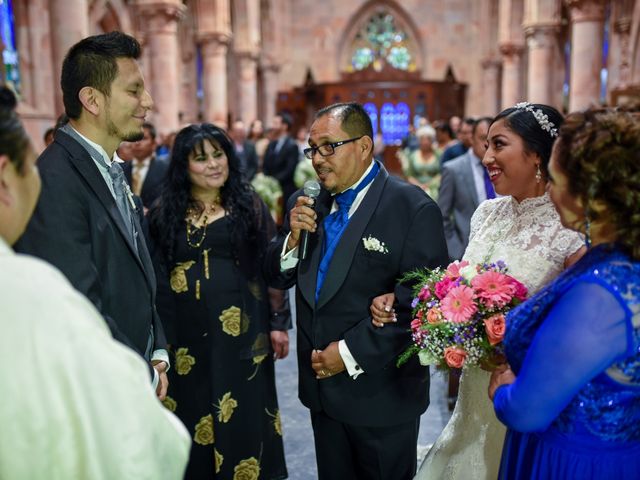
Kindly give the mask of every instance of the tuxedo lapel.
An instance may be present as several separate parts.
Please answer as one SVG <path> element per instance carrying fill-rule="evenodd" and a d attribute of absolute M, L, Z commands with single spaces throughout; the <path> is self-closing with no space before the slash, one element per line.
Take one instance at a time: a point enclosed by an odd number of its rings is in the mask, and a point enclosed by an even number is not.
<path fill-rule="evenodd" d="M 98 168 L 89 154 L 83 147 L 64 132 L 59 132 L 56 138 L 70 153 L 70 160 L 76 169 L 84 179 L 95 194 L 100 203 L 102 204 L 121 235 L 142 269 L 145 270 L 144 266 L 141 261 L 128 229 L 122 216 L 118 208 L 114 198 Z M 135 226 L 139 228 L 139 224 Z"/>
<path fill-rule="evenodd" d="M 298 286 L 303 296 L 313 309 L 315 306 L 315 294 L 317 278 L 317 274 L 322 254 L 324 232 L 323 221 L 330 212 L 331 206 L 333 202 L 333 198 L 328 191 L 322 189 L 317 201 L 316 213 L 318 214 L 316 222 L 318 227 L 315 234 L 310 234 L 309 239 L 308 252 L 310 256 L 309 260 L 301 261 L 298 270 Z"/>
<path fill-rule="evenodd" d="M 361 241 L 365 229 L 376 209 L 382 194 L 388 175 L 387 171 L 381 166 L 380 171 L 366 193 L 362 202 L 350 219 L 344 232 L 340 239 L 327 272 L 318 301 L 317 308 L 321 307 L 339 291 L 351 267 L 356 249 Z"/>

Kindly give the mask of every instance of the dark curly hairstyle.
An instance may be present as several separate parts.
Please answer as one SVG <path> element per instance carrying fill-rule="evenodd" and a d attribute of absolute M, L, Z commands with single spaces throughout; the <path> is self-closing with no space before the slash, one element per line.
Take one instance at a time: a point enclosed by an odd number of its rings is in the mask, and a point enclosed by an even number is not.
<path fill-rule="evenodd" d="M 242 175 L 237 157 L 231 142 L 224 130 L 212 124 L 205 123 L 190 125 L 182 129 L 176 136 L 171 155 L 171 159 L 161 196 L 153 205 L 149 215 L 151 235 L 169 263 L 173 262 L 177 232 L 184 226 L 187 209 L 191 208 L 200 213 L 205 207 L 191 196 L 191 183 L 188 172 L 189 156 L 194 150 L 202 150 L 206 141 L 221 148 L 227 157 L 229 172 L 228 179 L 220 190 L 222 206 L 226 209 L 231 225 L 232 243 L 234 247 L 243 240 L 255 241 L 257 220 L 255 197 L 252 188 Z M 237 251 L 232 252 L 237 256 Z"/>
<path fill-rule="evenodd" d="M 500 120 L 504 120 L 505 126 L 522 138 L 526 153 L 534 153 L 538 155 L 541 160 L 540 168 L 544 178 L 548 178 L 548 166 L 555 137 L 542 127 L 533 113 L 522 108 L 510 107 L 499 113 L 493 120 L 492 124 Z M 541 110 L 547 117 L 549 121 L 553 123 L 557 130 L 563 122 L 563 116 L 554 108 L 550 106 L 542 104 L 530 104 L 534 111 Z"/>
<path fill-rule="evenodd" d="M 555 148 L 555 158 L 559 166 L 567 176 L 569 192 L 575 197 L 581 199 L 592 222 L 601 219 L 615 228 L 618 243 L 635 259 L 640 259 L 640 107 L 614 109 L 593 109 L 569 114 L 562 127 Z M 591 208 L 594 202 L 601 202 L 606 208 L 599 213 Z"/>

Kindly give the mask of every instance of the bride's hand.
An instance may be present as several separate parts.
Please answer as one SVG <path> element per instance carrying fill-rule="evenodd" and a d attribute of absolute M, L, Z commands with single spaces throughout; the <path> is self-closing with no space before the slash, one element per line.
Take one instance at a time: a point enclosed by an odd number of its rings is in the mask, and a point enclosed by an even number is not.
<path fill-rule="evenodd" d="M 483 360 L 480 363 L 480 368 L 484 370 L 489 372 L 493 372 L 497 370 L 503 370 L 505 366 L 508 367 L 506 356 L 502 354 L 495 354 L 492 358 Z"/>
<path fill-rule="evenodd" d="M 515 375 L 508 364 L 503 364 L 494 370 L 491 376 L 488 391 L 489 398 L 490 398 L 492 402 L 496 391 L 500 386 L 514 383 L 516 379 Z"/>
<path fill-rule="evenodd" d="M 372 324 L 377 327 L 383 327 L 385 323 L 392 323 L 397 321 L 396 315 L 393 306 L 395 299 L 394 293 L 387 293 L 374 298 L 370 307 L 370 310 L 372 318 Z"/>

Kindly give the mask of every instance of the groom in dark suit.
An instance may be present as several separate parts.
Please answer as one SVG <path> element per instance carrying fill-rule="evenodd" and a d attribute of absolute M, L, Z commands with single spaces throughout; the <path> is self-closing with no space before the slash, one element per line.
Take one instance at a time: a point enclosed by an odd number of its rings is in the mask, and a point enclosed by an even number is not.
<path fill-rule="evenodd" d="M 34 214 L 15 250 L 43 258 L 61 270 L 77 290 L 89 298 L 104 317 L 115 339 L 129 346 L 148 361 L 158 397 L 165 398 L 167 384 L 166 373 L 169 363 L 164 335 L 155 307 L 155 276 L 140 225 L 142 205 L 136 202 L 126 184 L 120 165 L 112 160 L 115 150 L 122 141 L 137 141 L 143 137 L 142 127 L 146 113 L 154 106 L 136 60 L 140 55 L 140 44 L 133 38 L 118 31 L 86 38 L 70 48 L 63 63 L 61 82 L 65 110 L 70 122 L 56 133 L 54 142 L 47 147 L 37 162 L 42 180 L 42 191 Z"/>
<path fill-rule="evenodd" d="M 311 411 L 320 479 L 410 479 L 416 471 L 416 447 L 419 417 L 428 406 L 429 372 L 414 359 L 397 369 L 396 358 L 411 342 L 409 331 L 411 294 L 409 286 L 398 282 L 400 275 L 419 267 L 433 268 L 446 263 L 447 255 L 440 209 L 422 190 L 390 176 L 381 164 L 373 160 L 373 131 L 368 115 L 357 102 L 329 106 L 318 113 L 310 131 L 309 147 L 304 154 L 311 159 L 323 187 L 312 210 L 309 199 L 298 192 L 291 199 L 283 234 L 270 245 L 265 267 L 272 286 L 286 289 L 296 284 L 297 320 L 297 342 L 300 399 Z M 398 322 L 377 330 L 371 323 L 369 307 L 374 297 L 388 291 L 395 291 Z M 309 231 L 308 252 L 301 258 L 301 234 Z"/>

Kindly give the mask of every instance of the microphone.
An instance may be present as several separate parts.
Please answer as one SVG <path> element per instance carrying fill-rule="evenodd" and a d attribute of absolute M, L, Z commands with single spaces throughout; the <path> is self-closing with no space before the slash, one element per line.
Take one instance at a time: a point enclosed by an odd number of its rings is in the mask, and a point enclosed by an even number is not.
<path fill-rule="evenodd" d="M 317 181 L 313 180 L 308 180 L 304 185 L 303 189 L 304 195 L 314 200 L 314 204 L 313 206 L 315 209 L 315 201 L 319 194 L 321 189 L 320 185 Z M 299 256 L 300 260 L 304 260 L 306 258 L 307 252 L 309 235 L 309 231 L 303 230 L 301 235 L 301 244 Z"/>

